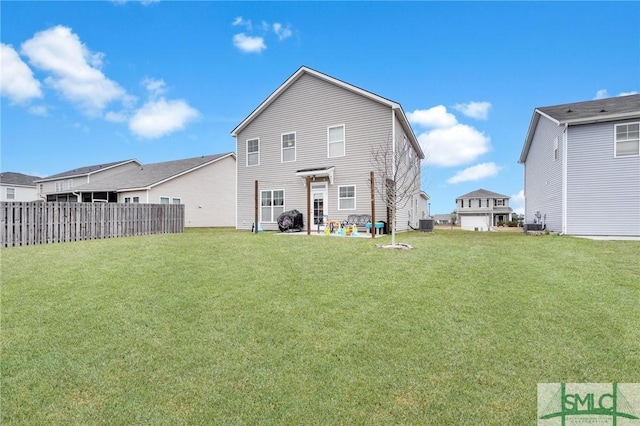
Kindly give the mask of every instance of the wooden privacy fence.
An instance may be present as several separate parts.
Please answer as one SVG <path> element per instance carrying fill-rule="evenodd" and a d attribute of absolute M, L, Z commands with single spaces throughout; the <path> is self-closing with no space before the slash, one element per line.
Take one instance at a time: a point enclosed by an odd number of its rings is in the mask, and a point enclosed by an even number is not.
<path fill-rule="evenodd" d="M 108 238 L 167 233 L 179 233 L 184 231 L 184 205 L 172 204 L 140 204 L 47 202 L 0 202 L 0 247 L 20 246 Z"/>

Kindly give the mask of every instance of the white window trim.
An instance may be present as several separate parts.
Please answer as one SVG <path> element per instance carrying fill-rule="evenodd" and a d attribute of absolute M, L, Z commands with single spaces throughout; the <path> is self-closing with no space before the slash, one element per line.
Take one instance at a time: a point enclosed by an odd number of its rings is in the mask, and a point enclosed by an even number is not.
<path fill-rule="evenodd" d="M 9 188 L 6 188 L 6 199 L 9 200 L 9 199 L 14 200 L 15 198 L 15 188 L 11 187 L 7 187 Z M 12 191 L 11 196 L 10 196 L 9 192 Z"/>
<path fill-rule="evenodd" d="M 246 166 L 249 167 L 259 166 L 260 164 L 260 138 L 251 138 L 246 140 L 245 144 L 246 162 Z M 249 152 L 248 150 L 249 146 L 249 142 L 256 140 L 258 141 L 258 151 L 251 154 L 257 154 L 258 160 L 256 164 L 249 164 Z"/>
<path fill-rule="evenodd" d="M 625 158 L 636 157 L 640 156 L 640 146 L 639 149 L 639 154 L 622 155 L 618 155 L 617 152 L 617 143 L 618 145 L 617 136 L 617 127 L 620 126 L 625 126 L 637 124 L 640 126 L 640 122 L 630 122 L 628 123 L 622 123 L 616 124 L 615 123 L 613 132 L 614 140 L 613 148 L 614 150 L 614 158 Z M 640 144 L 640 140 L 638 143 Z"/>
<path fill-rule="evenodd" d="M 160 196 L 159 199 L 159 203 L 162 204 L 163 204 L 162 201 L 163 198 L 165 198 L 169 201 L 165 204 L 171 204 L 171 197 L 165 196 Z"/>
<path fill-rule="evenodd" d="M 559 157 L 559 139 L 557 136 L 554 140 L 554 149 L 553 153 L 554 157 L 554 161 L 557 161 Z"/>
<path fill-rule="evenodd" d="M 176 200 L 180 201 L 176 204 L 182 204 L 182 198 L 180 197 L 171 197 L 171 203 L 169 204 L 173 204 L 175 205 L 174 201 Z"/>
<path fill-rule="evenodd" d="M 282 133 L 280 138 L 281 154 L 281 163 L 290 162 L 295 162 L 297 159 L 297 132 L 293 131 L 294 132 L 290 132 Z M 293 156 L 293 160 L 285 161 L 284 158 L 284 152 L 285 148 L 282 145 L 283 141 L 283 137 L 286 135 L 290 135 L 293 134 L 294 136 L 294 143 L 293 150 L 294 154 Z M 290 149 L 292 148 L 288 148 L 286 149 Z"/>
<path fill-rule="evenodd" d="M 131 203 L 131 197 L 124 197 L 124 203 L 127 204 Z"/>
<path fill-rule="evenodd" d="M 346 128 L 345 124 L 335 124 L 337 125 L 333 125 L 327 126 L 327 152 L 328 158 L 333 158 L 343 157 L 346 156 Z M 342 144 L 343 148 L 342 155 L 333 156 L 333 157 L 331 155 L 330 144 L 329 139 L 330 129 L 338 128 L 340 127 L 344 128 L 343 129 L 343 135 Z M 331 143 L 335 143 L 337 142 L 333 142 Z"/>
<path fill-rule="evenodd" d="M 339 211 L 353 211 L 357 209 L 357 190 L 356 185 L 339 185 L 338 188 L 338 201 L 337 206 Z M 353 187 L 354 195 L 353 193 L 354 207 L 352 208 L 341 208 L 340 205 L 340 201 L 344 199 L 351 199 L 351 197 L 345 198 L 341 197 L 340 194 L 340 189 L 346 187 Z"/>
<path fill-rule="evenodd" d="M 282 193 L 283 204 L 282 206 L 283 212 L 287 211 L 286 208 L 286 193 L 284 188 L 281 189 L 263 190 L 260 191 L 260 201 L 259 199 L 260 204 L 259 221 L 262 223 L 277 223 L 277 217 L 274 217 L 274 208 L 273 199 L 274 201 L 273 193 L 279 191 L 283 192 Z M 264 206 L 262 206 L 262 194 L 266 192 L 271 193 L 271 201 L 272 203 L 270 207 L 271 209 L 271 213 L 272 221 L 267 221 L 263 220 L 262 214 L 262 210 Z"/>
<path fill-rule="evenodd" d="M 140 200 L 139 202 L 140 197 L 139 196 L 136 196 L 132 197 L 132 203 L 140 203 Z"/>

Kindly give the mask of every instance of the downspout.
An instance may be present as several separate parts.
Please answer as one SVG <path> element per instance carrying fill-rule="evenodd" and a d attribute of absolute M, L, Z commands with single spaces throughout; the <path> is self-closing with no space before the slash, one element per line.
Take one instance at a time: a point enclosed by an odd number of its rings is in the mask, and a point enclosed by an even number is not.
<path fill-rule="evenodd" d="M 563 144 L 562 145 L 564 149 L 562 151 L 562 217 L 561 234 L 566 236 L 567 230 L 567 173 L 568 151 L 568 125 L 569 124 L 565 123 L 565 127 L 563 131 L 562 140 Z"/>
<path fill-rule="evenodd" d="M 395 181 L 396 175 L 396 135 L 395 116 L 395 112 L 392 106 L 391 110 L 392 126 L 392 176 L 394 180 L 394 193 L 392 215 L 392 221 L 393 221 L 391 229 L 392 237 L 392 245 L 395 245 L 395 233 L 397 218 L 397 207 L 396 202 L 397 196 L 396 192 L 397 188 L 395 187 L 396 183 Z"/>

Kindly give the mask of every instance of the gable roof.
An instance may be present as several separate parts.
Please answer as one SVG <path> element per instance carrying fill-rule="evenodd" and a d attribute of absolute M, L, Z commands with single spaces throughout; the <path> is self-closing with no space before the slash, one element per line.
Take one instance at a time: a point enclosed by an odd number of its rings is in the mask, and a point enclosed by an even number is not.
<path fill-rule="evenodd" d="M 35 181 L 42 178 L 37 176 L 33 176 L 20 173 L 10 172 L 2 172 L 0 175 L 0 184 L 7 185 L 26 186 L 35 187 L 36 185 Z"/>
<path fill-rule="evenodd" d="M 461 196 L 457 197 L 456 200 L 460 199 L 475 198 L 510 198 L 509 196 L 493 192 L 483 189 L 479 189 L 474 191 L 473 191 Z"/>
<path fill-rule="evenodd" d="M 74 169 L 39 179 L 38 182 L 42 182 L 59 179 L 91 175 L 91 174 L 133 162 L 138 163 L 136 164 L 141 165 L 141 163 L 133 158 L 128 160 L 118 161 L 114 162 L 95 165 L 82 167 Z"/>
<path fill-rule="evenodd" d="M 266 99 L 255 109 L 237 126 L 231 131 L 231 136 L 235 137 L 255 118 L 259 115 L 267 108 L 285 91 L 303 75 L 308 74 L 347 90 L 389 107 L 395 112 L 396 116 L 410 139 L 421 159 L 424 159 L 424 154 L 404 112 L 400 104 L 358 87 L 317 71 L 305 66 L 302 66 L 282 84 Z"/>
<path fill-rule="evenodd" d="M 540 118 L 543 116 L 557 124 L 569 126 L 636 118 L 640 118 L 640 94 L 621 96 L 601 99 L 536 108 L 533 114 L 519 161 L 519 163 L 524 163 L 528 154 L 529 149 L 532 142 L 534 133 Z"/>
<path fill-rule="evenodd" d="M 164 162 L 142 165 L 138 168 L 133 170 L 128 170 L 96 181 L 81 185 L 75 188 L 76 192 L 99 191 L 106 191 L 111 192 L 129 190 L 147 189 L 195 170 L 230 156 L 235 159 L 235 153 L 225 153 Z"/>

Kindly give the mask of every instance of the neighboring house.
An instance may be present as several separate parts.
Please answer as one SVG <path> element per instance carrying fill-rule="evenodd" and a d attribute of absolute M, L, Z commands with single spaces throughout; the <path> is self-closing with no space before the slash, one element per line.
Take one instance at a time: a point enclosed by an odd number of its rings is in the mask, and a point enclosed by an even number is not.
<path fill-rule="evenodd" d="M 37 176 L 32 176 L 24 174 L 11 172 L 2 172 L 0 175 L 0 201 L 14 201 L 18 202 L 31 201 L 35 201 L 39 200 L 36 183 L 34 182 L 41 178 Z"/>
<path fill-rule="evenodd" d="M 110 173 L 106 176 L 92 173 L 90 183 L 74 184 L 72 196 L 74 201 L 91 202 L 143 203 L 162 204 L 185 204 L 185 227 L 230 227 L 235 225 L 235 185 L 236 157 L 233 152 L 143 165 L 135 161 L 133 167 L 123 167 L 119 173 Z M 69 172 L 55 175 L 56 179 L 62 176 L 66 176 Z"/>
<path fill-rule="evenodd" d="M 433 219 L 435 224 L 438 225 L 451 225 L 452 223 L 452 215 L 453 214 L 450 213 L 446 214 L 437 214 L 433 215 Z"/>
<path fill-rule="evenodd" d="M 456 198 L 456 211 L 458 223 L 462 229 L 469 230 L 486 231 L 490 230 L 492 226 L 497 226 L 499 222 L 511 221 L 512 210 L 509 206 L 509 196 L 504 195 L 482 189 L 479 189 Z"/>
<path fill-rule="evenodd" d="M 372 164 L 372 150 L 387 149 L 391 153 L 406 149 L 407 163 L 417 169 L 417 178 L 410 182 L 411 198 L 404 208 L 398 208 L 396 230 L 401 231 L 418 226 L 418 221 L 426 215 L 426 194 L 420 192 L 419 167 L 424 155 L 403 111 L 400 104 L 306 67 L 301 67 L 280 86 L 232 131 L 237 147 L 237 229 L 250 230 L 254 221 L 257 195 L 259 207 L 259 222 L 264 230 L 277 230 L 277 219 L 281 212 L 296 209 L 304 215 L 305 230 L 307 222 L 307 201 L 311 207 L 311 223 L 314 230 L 324 219 L 345 220 L 352 214 L 371 214 L 371 195 L 370 172 L 375 170 Z M 375 219 L 388 221 L 386 206 L 381 195 L 375 192 Z M 306 181 L 311 182 L 308 200 Z M 258 182 L 258 194 L 254 189 Z"/>
<path fill-rule="evenodd" d="M 133 158 L 128 160 L 95 165 L 78 168 L 46 177 L 36 181 L 39 196 L 46 201 L 51 202 L 63 202 L 94 201 L 92 200 L 79 200 L 76 189 L 81 185 L 96 181 L 127 171 L 138 169 L 142 164 Z M 109 202 L 117 202 L 115 198 L 107 199 L 105 195 L 100 201 Z"/>
<path fill-rule="evenodd" d="M 519 162 L 524 165 L 525 223 L 542 222 L 548 230 L 570 235 L 640 236 L 640 95 L 625 96 L 538 108 L 534 111 Z"/>

